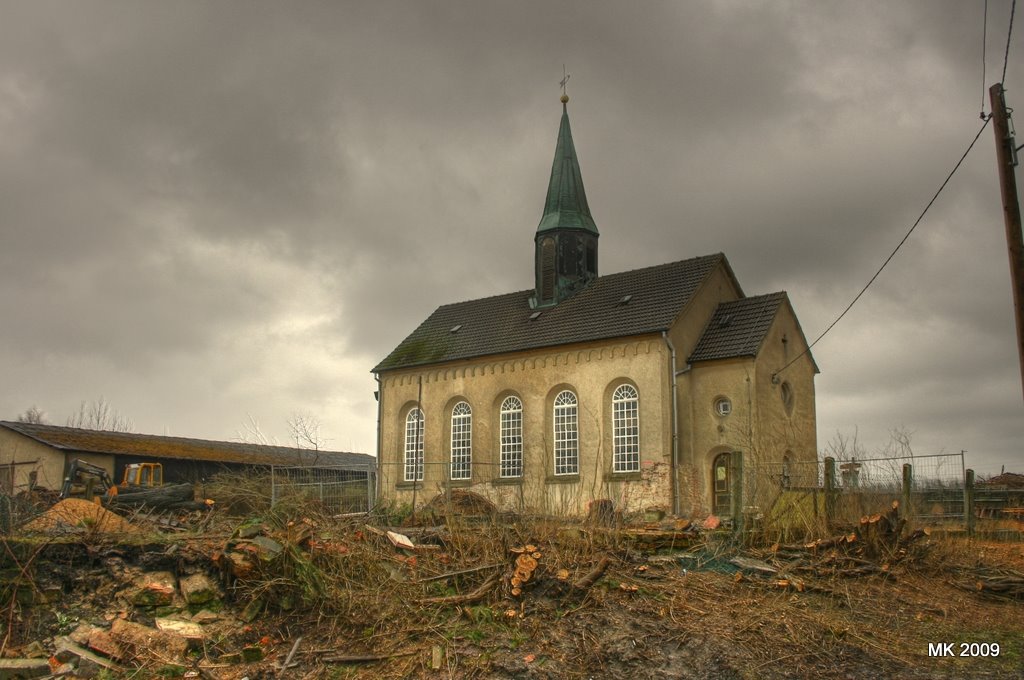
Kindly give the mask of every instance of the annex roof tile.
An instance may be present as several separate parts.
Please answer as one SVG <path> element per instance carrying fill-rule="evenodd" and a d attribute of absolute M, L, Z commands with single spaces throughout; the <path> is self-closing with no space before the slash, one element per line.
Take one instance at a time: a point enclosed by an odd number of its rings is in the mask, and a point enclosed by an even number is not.
<path fill-rule="evenodd" d="M 781 304 L 786 298 L 785 291 L 719 303 L 688 360 L 690 363 L 744 356 L 756 356 Z"/>

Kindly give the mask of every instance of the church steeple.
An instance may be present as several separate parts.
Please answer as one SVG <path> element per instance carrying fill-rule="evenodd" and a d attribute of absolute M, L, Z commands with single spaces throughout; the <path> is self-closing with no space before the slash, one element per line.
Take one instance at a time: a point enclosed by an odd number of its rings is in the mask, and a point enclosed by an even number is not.
<path fill-rule="evenodd" d="M 563 95 L 563 110 L 543 215 L 538 226 L 538 232 L 561 228 L 585 229 L 597 235 L 598 230 L 591 214 L 584 188 L 578 160 L 573 141 L 567 109 L 568 96 Z"/>
<path fill-rule="evenodd" d="M 532 307 L 553 305 L 565 299 L 597 277 L 597 242 L 599 233 L 589 208 L 571 132 L 567 109 L 568 96 L 563 93 L 561 99 L 563 109 L 544 209 L 535 237 L 535 294 L 531 300 Z"/>

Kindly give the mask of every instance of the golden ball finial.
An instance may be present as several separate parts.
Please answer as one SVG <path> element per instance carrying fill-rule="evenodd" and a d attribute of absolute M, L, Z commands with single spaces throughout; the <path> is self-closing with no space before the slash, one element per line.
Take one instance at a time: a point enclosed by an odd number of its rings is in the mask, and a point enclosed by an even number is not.
<path fill-rule="evenodd" d="M 568 95 L 564 94 L 560 97 L 560 99 L 561 103 L 566 104 L 569 100 L 569 99 Z"/>

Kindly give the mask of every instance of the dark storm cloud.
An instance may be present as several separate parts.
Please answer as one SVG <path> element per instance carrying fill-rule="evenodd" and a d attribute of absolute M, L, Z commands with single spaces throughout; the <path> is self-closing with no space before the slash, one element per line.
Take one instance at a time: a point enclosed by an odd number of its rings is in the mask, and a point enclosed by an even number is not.
<path fill-rule="evenodd" d="M 601 267 L 606 273 L 723 250 L 749 294 L 788 289 L 808 336 L 815 337 L 851 299 L 908 228 L 979 126 L 981 12 L 969 2 L 898 3 L 483 3 L 479 2 L 169 3 L 36 3 L 5 4 L 0 41 L 0 313 L 8 322 L 0 340 L 0 359 L 13 377 L 0 401 L 9 418 L 35 401 L 121 396 L 138 404 L 137 423 L 156 431 L 169 422 L 181 434 L 231 436 L 248 411 L 279 422 L 289 410 L 314 410 L 365 450 L 373 447 L 372 366 L 439 304 L 526 288 L 532 283 L 532 235 L 540 216 L 558 124 L 561 64 L 568 64 L 573 130 L 592 209 L 602 234 Z M 1021 431 L 1008 290 L 990 132 L 900 254 L 844 322 L 815 349 L 822 440 L 836 429 L 859 426 L 862 440 L 906 424 L 928 447 L 1014 449 Z M 989 84 L 1000 69 L 1009 4 L 990 3 Z M 1015 45 L 1007 86 L 1012 94 L 1022 82 Z M 135 397 L 145 384 L 165 386 L 160 396 Z"/>

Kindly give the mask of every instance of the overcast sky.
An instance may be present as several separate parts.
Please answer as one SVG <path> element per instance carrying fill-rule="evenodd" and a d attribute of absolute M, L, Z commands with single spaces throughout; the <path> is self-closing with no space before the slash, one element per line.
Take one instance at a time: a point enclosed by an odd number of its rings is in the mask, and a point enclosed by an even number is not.
<path fill-rule="evenodd" d="M 808 337 L 815 338 L 851 300 L 905 233 L 981 126 L 982 93 L 1001 76 L 1011 0 L 989 0 L 987 75 L 982 80 L 982 2 L 465 2 L 24 2 L 0 1 L 0 417 L 11 420 L 34 403 L 59 425 L 84 401 L 102 396 L 144 433 L 234 439 L 251 415 L 268 435 L 286 444 L 288 415 L 299 411 L 320 417 L 329 449 L 375 451 L 374 365 L 440 304 L 532 287 L 533 233 L 541 214 L 561 109 L 559 81 L 567 64 L 572 127 L 590 204 L 601 234 L 601 271 L 609 273 L 722 251 L 748 294 L 787 290 Z M 968 467 L 1024 471 L 1024 415 L 1003 224 L 991 126 L 921 225 L 854 309 L 815 349 L 819 449 L 841 432 L 871 453 L 883 449 L 894 427 L 909 432 L 915 454 L 968 451 Z M 1018 22 L 1007 75 L 1008 103 L 1024 110 L 1023 26 Z"/>

